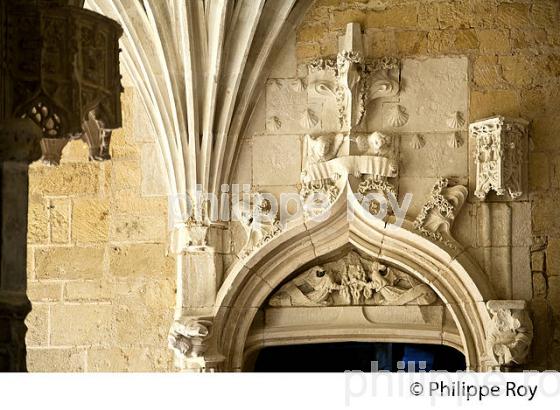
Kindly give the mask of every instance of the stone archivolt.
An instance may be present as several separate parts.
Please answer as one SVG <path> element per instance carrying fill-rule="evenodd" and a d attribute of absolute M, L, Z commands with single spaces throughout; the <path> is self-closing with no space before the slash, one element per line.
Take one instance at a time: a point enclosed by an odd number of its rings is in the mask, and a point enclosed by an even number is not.
<path fill-rule="evenodd" d="M 357 252 L 352 251 L 337 261 L 315 266 L 309 269 L 281 287 L 269 300 L 269 306 L 328 306 L 361 305 L 389 305 L 393 306 L 412 305 L 430 305 L 437 301 L 437 296 L 429 287 L 403 272 L 391 267 L 386 266 L 377 261 L 361 257 Z"/>

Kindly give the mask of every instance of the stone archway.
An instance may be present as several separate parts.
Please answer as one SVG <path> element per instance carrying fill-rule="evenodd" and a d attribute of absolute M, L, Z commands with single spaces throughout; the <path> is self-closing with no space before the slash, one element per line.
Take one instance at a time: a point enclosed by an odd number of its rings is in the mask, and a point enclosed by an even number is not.
<path fill-rule="evenodd" d="M 282 233 L 251 254 L 247 259 L 238 261 L 232 268 L 219 292 L 213 324 L 213 334 L 209 351 L 223 355 L 222 369 L 228 371 L 240 371 L 243 367 L 243 359 L 250 327 L 256 314 L 270 294 L 294 272 L 313 261 L 322 258 L 339 249 L 349 245 L 371 257 L 402 269 L 430 286 L 448 309 L 457 327 L 460 339 L 460 348 L 465 354 L 468 369 L 482 371 L 496 367 L 495 359 L 487 352 L 487 336 L 492 321 L 485 302 L 494 298 L 494 293 L 486 277 L 465 252 L 433 242 L 411 231 L 409 221 L 401 228 L 390 227 L 384 222 L 371 216 L 356 202 L 348 183 L 330 209 L 330 217 L 321 222 L 305 221 L 295 221 Z"/>

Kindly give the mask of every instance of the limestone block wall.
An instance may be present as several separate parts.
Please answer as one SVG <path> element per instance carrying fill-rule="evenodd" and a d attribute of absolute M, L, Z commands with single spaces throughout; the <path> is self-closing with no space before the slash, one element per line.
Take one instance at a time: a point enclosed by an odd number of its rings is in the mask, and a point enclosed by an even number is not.
<path fill-rule="evenodd" d="M 27 319 L 28 371 L 170 371 L 172 356 L 167 347 L 167 337 L 175 300 L 175 261 L 166 255 L 167 225 L 167 202 L 156 141 L 141 104 L 133 88 L 126 87 L 123 96 L 123 128 L 114 133 L 111 143 L 112 161 L 101 163 L 88 161 L 87 148 L 81 141 L 73 141 L 65 148 L 60 166 L 50 167 L 37 163 L 31 165 L 29 179 L 28 293 L 33 307 Z"/>
<path fill-rule="evenodd" d="M 414 218 L 437 176 L 456 176 L 463 184 L 473 184 L 472 153 L 465 126 L 460 132 L 464 145 L 451 150 L 441 120 L 447 103 L 464 112 L 467 122 L 498 114 L 524 118 L 532 122 L 528 194 L 513 204 L 494 202 L 485 207 L 470 197 L 454 227 L 453 233 L 485 270 L 502 298 L 529 299 L 535 330 L 530 369 L 560 369 L 560 209 L 557 205 L 560 195 L 560 30 L 559 3 L 555 0 L 317 0 L 297 32 L 287 41 L 278 58 L 242 142 L 234 183 L 249 184 L 262 193 L 298 192 L 302 160 L 303 135 L 310 130 L 300 111 L 313 102 L 297 80 L 306 79 L 306 61 L 338 52 L 338 40 L 348 22 L 360 22 L 365 33 L 365 50 L 370 57 L 394 56 L 401 58 L 403 85 L 400 101 L 411 110 L 410 123 L 402 130 L 399 192 L 411 191 L 416 195 L 410 211 Z M 155 138 L 133 88 L 127 87 L 123 96 L 124 126 L 112 139 L 113 161 L 100 164 L 87 161 L 86 147 L 74 141 L 66 149 L 59 169 L 34 164 L 30 170 L 28 292 L 34 308 L 28 318 L 28 366 L 31 371 L 171 370 L 171 358 L 166 339 L 172 316 L 175 292 L 174 261 L 166 255 L 167 202 Z M 224 238 L 224 268 L 225 272 L 244 244 L 246 237 L 240 224 L 232 223 Z M 312 105 L 321 122 L 314 131 L 326 130 L 336 117 Z M 412 151 L 411 140 L 420 131 L 427 142 L 423 150 Z M 504 243 L 501 228 L 513 220 L 512 243 Z M 383 129 L 382 117 L 367 116 L 369 129 Z M 512 272 L 503 271 L 503 258 L 511 247 Z M 422 116 L 422 110 L 437 103 L 431 114 Z M 481 235 L 491 219 L 490 238 Z"/>

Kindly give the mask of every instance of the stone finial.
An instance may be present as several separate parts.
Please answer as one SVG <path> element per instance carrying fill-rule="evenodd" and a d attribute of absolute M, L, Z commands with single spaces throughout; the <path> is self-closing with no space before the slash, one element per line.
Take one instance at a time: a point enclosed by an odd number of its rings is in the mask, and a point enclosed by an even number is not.
<path fill-rule="evenodd" d="M 488 340 L 489 348 L 499 365 L 506 366 L 525 363 L 533 337 L 533 327 L 532 322 L 526 310 L 526 302 L 523 300 L 492 300 L 487 302 L 487 308 L 491 317 L 491 321 L 489 329 Z"/>
<path fill-rule="evenodd" d="M 494 190 L 498 196 L 503 196 L 507 192 L 512 199 L 517 199 L 523 194 L 527 171 L 528 145 L 528 121 L 521 119 L 511 119 L 500 116 L 490 118 L 472 123 L 469 127 L 469 133 L 475 140 L 476 189 L 474 194 L 482 201 L 490 191 Z"/>

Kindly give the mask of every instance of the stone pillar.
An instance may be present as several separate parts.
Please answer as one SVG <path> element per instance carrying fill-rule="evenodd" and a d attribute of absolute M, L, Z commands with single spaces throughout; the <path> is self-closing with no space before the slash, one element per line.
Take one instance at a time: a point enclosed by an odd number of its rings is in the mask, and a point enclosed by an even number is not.
<path fill-rule="evenodd" d="M 25 327 L 24 320 L 31 309 L 31 305 L 26 295 L 27 275 L 27 220 L 28 198 L 28 166 L 30 162 L 39 158 L 41 153 L 39 141 L 41 137 L 41 131 L 30 122 L 25 120 L 4 121 L 0 126 L 0 201 L 1 210 L 0 223 L 1 229 L 0 242 L 0 371 L 26 371 Z"/>
<path fill-rule="evenodd" d="M 212 323 L 216 296 L 222 281 L 222 260 L 221 245 L 223 228 L 219 225 L 208 225 L 194 223 L 180 226 L 176 228 L 172 240 L 172 249 L 176 255 L 177 263 L 177 289 L 175 313 L 169 336 L 169 347 L 175 352 L 175 365 L 179 370 L 200 372 L 217 370 L 223 358 L 216 350 L 209 347 L 213 345 L 212 334 Z"/>

